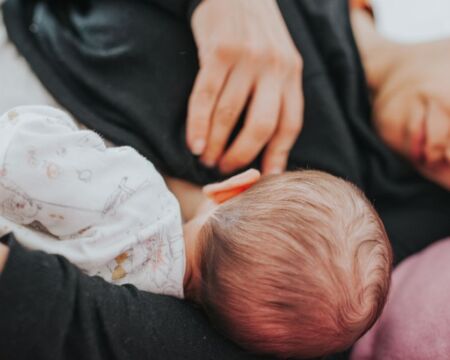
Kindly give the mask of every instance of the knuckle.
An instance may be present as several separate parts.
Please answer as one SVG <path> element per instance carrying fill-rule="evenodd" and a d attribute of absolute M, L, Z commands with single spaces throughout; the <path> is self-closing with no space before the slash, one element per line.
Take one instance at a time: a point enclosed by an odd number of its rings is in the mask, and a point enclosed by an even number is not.
<path fill-rule="evenodd" d="M 233 121 L 235 118 L 235 111 L 234 111 L 232 106 L 227 106 L 229 105 L 223 106 L 218 106 L 218 107 L 216 111 L 216 119 L 219 125 L 226 125 Z"/>
<path fill-rule="evenodd" d="M 226 61 L 236 56 L 240 51 L 240 47 L 239 45 L 232 42 L 222 42 L 213 49 L 213 55 L 214 55 L 216 59 Z"/>
<path fill-rule="evenodd" d="M 292 68 L 293 60 L 289 53 L 274 50 L 270 50 L 267 54 L 266 59 L 266 63 L 269 67 L 273 69 L 279 74 L 289 73 Z"/>
<path fill-rule="evenodd" d="M 294 54 L 296 55 L 292 57 L 291 66 L 292 70 L 293 68 L 294 73 L 299 74 L 303 71 L 303 61 L 302 57 L 298 54 Z"/>
<path fill-rule="evenodd" d="M 256 141 L 260 142 L 265 141 L 270 137 L 273 132 L 273 126 L 266 122 L 261 122 L 258 126 L 254 128 L 253 132 L 253 136 Z"/>
<path fill-rule="evenodd" d="M 264 51 L 259 47 L 258 46 L 246 45 L 244 49 L 244 52 L 247 58 L 252 62 L 262 62 L 265 57 Z"/>
<path fill-rule="evenodd" d="M 214 50 L 210 51 L 204 51 L 199 50 L 199 54 L 198 54 L 200 62 L 200 69 L 210 67 L 214 62 L 216 55 Z"/>
<path fill-rule="evenodd" d="M 282 66 L 283 68 L 287 70 L 292 68 L 293 64 L 293 60 L 289 54 L 281 54 L 279 58 L 278 64 Z"/>
<path fill-rule="evenodd" d="M 276 65 L 280 65 L 282 56 L 281 55 L 276 49 L 272 48 L 268 48 L 265 52 L 265 60 L 266 64 L 271 65 L 269 66 Z"/>
<path fill-rule="evenodd" d="M 188 130 L 195 134 L 202 133 L 204 132 L 198 128 L 204 126 L 208 123 L 207 106 L 204 104 L 199 102 L 195 102 L 190 105 L 188 111 Z"/>
<path fill-rule="evenodd" d="M 272 63 L 286 65 L 291 61 L 291 55 L 290 51 L 287 51 L 283 48 L 281 48 L 274 46 L 268 48 L 267 52 L 268 56 L 268 60 L 272 62 Z"/>
<path fill-rule="evenodd" d="M 200 102 L 208 101 L 212 99 L 215 96 L 216 90 L 215 86 L 212 84 L 206 84 L 206 85 L 199 89 L 198 90 L 195 94 L 195 101 Z"/>

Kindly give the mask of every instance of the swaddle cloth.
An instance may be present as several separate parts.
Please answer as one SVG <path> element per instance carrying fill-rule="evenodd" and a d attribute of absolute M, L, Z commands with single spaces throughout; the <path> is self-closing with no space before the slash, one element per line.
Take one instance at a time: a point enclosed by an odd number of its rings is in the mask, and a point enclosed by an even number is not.
<path fill-rule="evenodd" d="M 13 231 L 20 242 L 30 248 L 63 255 L 90 275 L 98 275 L 111 282 L 118 284 L 130 283 L 143 290 L 179 297 L 183 297 L 183 282 L 185 267 L 185 257 L 181 215 L 177 200 L 167 188 L 161 176 L 151 163 L 131 147 L 107 147 L 101 137 L 93 131 L 78 129 L 75 123 L 66 113 L 50 107 L 40 106 L 29 106 L 12 109 L 0 118 L 0 198 L 1 232 Z"/>

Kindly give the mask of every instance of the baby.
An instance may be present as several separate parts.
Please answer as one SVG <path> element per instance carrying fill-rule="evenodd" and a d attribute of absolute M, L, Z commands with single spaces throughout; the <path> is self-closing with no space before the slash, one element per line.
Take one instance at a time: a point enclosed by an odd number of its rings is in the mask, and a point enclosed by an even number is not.
<path fill-rule="evenodd" d="M 375 211 L 361 192 L 345 181 L 319 171 L 300 171 L 262 178 L 256 170 L 251 170 L 220 183 L 206 186 L 203 190 L 208 197 L 193 219 L 182 225 L 179 205 L 152 164 L 130 147 L 107 147 L 102 139 L 93 131 L 79 129 L 67 114 L 49 107 L 21 107 L 9 111 L 0 120 L 0 218 L 3 231 L 13 231 L 19 241 L 27 247 L 63 255 L 90 275 L 98 275 L 115 284 L 131 283 L 143 290 L 185 298 L 199 303 L 220 330 L 248 350 L 284 358 L 291 357 L 299 358 L 316 357 L 345 349 L 369 329 L 381 312 L 388 292 L 392 255 L 384 228 Z"/>

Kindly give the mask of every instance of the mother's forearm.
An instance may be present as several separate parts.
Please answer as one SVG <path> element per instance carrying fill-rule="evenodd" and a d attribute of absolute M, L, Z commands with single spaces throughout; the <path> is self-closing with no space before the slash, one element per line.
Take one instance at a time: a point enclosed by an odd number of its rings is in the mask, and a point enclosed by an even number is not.
<path fill-rule="evenodd" d="M 9 257 L 0 277 L 0 359 L 43 359 L 50 360 L 81 359 L 85 360 L 128 359 L 138 360 L 143 359 L 161 360 L 172 359 L 253 359 L 248 355 L 212 330 L 202 314 L 184 302 L 177 299 L 143 292 L 132 286 L 118 286 L 110 284 L 97 277 L 88 277 L 62 257 L 25 249 L 18 244 L 10 233 Z M 5 248 L 1 247 L 3 255 Z"/>

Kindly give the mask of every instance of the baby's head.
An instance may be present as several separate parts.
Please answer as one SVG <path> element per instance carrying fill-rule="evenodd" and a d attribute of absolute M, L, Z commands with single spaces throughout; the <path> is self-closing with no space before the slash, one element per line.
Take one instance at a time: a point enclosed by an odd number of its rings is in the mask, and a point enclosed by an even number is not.
<path fill-rule="evenodd" d="M 198 260 L 199 279 L 195 295 L 217 327 L 233 340 L 249 350 L 284 357 L 316 357 L 346 349 L 374 324 L 383 308 L 389 287 L 392 253 L 383 225 L 376 212 L 360 190 L 346 181 L 319 171 L 298 171 L 264 178 L 249 189 L 223 203 L 215 209 L 202 225 L 196 248 Z"/>

